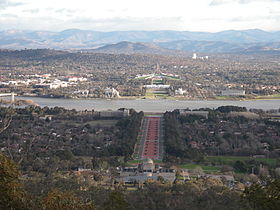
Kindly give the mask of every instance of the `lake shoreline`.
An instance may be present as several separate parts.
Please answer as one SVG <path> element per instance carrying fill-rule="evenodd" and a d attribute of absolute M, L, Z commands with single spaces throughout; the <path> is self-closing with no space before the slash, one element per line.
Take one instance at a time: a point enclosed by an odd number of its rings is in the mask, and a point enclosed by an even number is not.
<path fill-rule="evenodd" d="M 34 104 L 37 104 L 42 107 L 48 106 L 49 107 L 62 107 L 68 109 L 75 109 L 80 111 L 85 110 L 93 110 L 97 111 L 108 110 L 116 110 L 120 108 L 131 108 L 137 111 L 152 112 L 159 112 L 172 111 L 176 109 L 192 109 L 207 108 L 214 109 L 220 106 L 226 106 L 230 105 L 235 106 L 245 107 L 248 109 L 264 109 L 262 110 L 279 109 L 280 107 L 280 99 L 268 100 L 249 100 L 245 101 L 235 100 L 191 100 L 157 99 L 124 99 L 126 98 L 118 99 L 74 99 L 52 98 L 30 97 L 25 97 L 17 96 L 16 99 L 19 100 L 32 100 Z"/>
<path fill-rule="evenodd" d="M 271 97 L 263 98 L 242 98 L 230 97 L 221 99 L 215 98 L 204 98 L 206 99 L 198 98 L 193 98 L 173 97 L 150 97 L 140 96 L 142 97 L 134 96 L 123 97 L 113 98 L 67 98 L 59 97 L 61 98 L 52 97 L 32 96 L 25 96 L 23 95 L 18 97 L 27 98 L 35 98 L 52 99 L 56 99 L 61 100 L 59 99 L 68 100 L 165 100 L 184 101 L 249 101 L 268 100 L 280 100 L 280 97 L 274 97 L 276 98 Z"/>

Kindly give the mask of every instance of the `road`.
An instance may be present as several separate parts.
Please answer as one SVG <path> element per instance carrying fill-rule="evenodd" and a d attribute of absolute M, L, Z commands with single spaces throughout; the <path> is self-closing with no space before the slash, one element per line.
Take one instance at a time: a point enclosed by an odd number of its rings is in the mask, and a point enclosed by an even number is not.
<path fill-rule="evenodd" d="M 135 146 L 134 158 L 140 160 L 144 160 L 149 158 L 155 160 L 162 160 L 163 156 L 164 149 L 163 148 L 163 116 L 160 114 L 148 114 L 144 116 L 144 117 L 138 137 L 136 147 Z"/>

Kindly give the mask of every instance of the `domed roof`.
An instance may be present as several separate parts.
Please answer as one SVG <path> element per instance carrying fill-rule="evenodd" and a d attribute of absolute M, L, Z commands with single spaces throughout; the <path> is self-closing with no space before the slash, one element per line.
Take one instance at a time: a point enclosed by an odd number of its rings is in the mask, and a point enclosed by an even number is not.
<path fill-rule="evenodd" d="M 154 164 L 153 160 L 149 158 L 146 160 L 147 165 L 148 164 Z"/>
<path fill-rule="evenodd" d="M 153 176 L 153 173 L 150 172 L 146 174 L 146 176 L 151 177 Z"/>

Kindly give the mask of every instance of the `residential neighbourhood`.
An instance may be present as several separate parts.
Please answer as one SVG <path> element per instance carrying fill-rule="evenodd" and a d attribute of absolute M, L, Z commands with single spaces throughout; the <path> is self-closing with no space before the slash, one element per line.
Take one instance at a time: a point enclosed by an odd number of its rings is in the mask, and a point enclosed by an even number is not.
<path fill-rule="evenodd" d="M 277 98 L 279 95 L 279 80 L 277 58 L 269 56 L 265 57 L 253 58 L 245 55 L 241 55 L 234 57 L 215 55 L 208 59 L 193 59 L 190 57 L 176 57 L 156 55 L 152 56 L 138 55 L 112 55 L 89 53 L 84 54 L 76 52 L 71 53 L 72 59 L 70 63 L 65 57 L 65 52 L 61 51 L 41 50 L 32 50 L 10 51 L 1 50 L 0 54 L 3 58 L 0 62 L 0 69 L 3 73 L 0 80 L 0 88 L 1 92 L 14 92 L 19 95 L 24 96 L 56 97 L 69 98 L 110 98 L 129 97 L 152 98 L 167 98 L 174 97 L 180 99 L 213 99 L 217 100 L 230 98 L 235 100 L 260 98 L 264 97 Z M 50 59 L 46 59 L 38 63 L 37 60 L 50 54 Z M 19 53 L 23 58 L 14 63 L 13 61 Z M 29 55 L 33 51 L 38 54 L 36 58 Z"/>

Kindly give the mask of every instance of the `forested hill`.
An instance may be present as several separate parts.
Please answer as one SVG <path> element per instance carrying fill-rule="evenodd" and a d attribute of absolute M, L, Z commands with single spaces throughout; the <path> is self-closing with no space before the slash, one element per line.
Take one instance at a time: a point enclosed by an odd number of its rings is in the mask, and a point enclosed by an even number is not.
<path fill-rule="evenodd" d="M 164 62 L 162 61 L 168 62 L 169 56 L 159 55 L 153 55 L 137 54 L 133 55 L 123 54 L 101 53 L 97 52 L 90 52 L 72 51 L 68 51 L 45 49 L 27 49 L 25 50 L 0 50 L 0 56 L 3 62 L 6 60 L 11 60 L 34 61 L 60 61 L 67 60 L 73 62 L 86 62 L 103 64 L 117 63 L 121 64 L 126 63 L 149 63 L 154 64 L 158 62 Z M 176 58 L 172 55 L 172 60 L 181 60 L 181 58 Z"/>
<path fill-rule="evenodd" d="M 104 46 L 121 42 L 146 43 L 146 45 L 156 45 L 157 50 L 164 51 L 158 48 L 167 48 L 166 51 L 172 54 L 172 51 L 168 51 L 168 49 L 195 52 L 234 52 L 250 50 L 272 51 L 279 50 L 280 32 L 269 32 L 256 29 L 250 30 L 231 30 L 214 33 L 204 32 L 176 31 L 120 31 L 104 32 L 74 29 L 70 29 L 59 32 L 41 31 L 28 31 L 14 30 L 0 31 L 0 48 L 5 49 L 23 49 L 27 48 L 36 49 L 48 48 L 53 49 L 96 49 Z M 151 49 L 149 46 L 149 52 Z"/>

